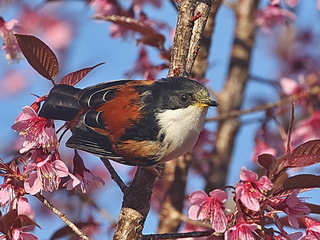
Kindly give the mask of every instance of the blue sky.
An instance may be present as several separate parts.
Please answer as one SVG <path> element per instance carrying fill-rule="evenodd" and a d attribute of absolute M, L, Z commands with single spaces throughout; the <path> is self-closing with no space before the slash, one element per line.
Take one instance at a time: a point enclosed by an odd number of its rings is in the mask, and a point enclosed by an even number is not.
<path fill-rule="evenodd" d="M 60 67 L 60 74 L 58 78 L 68 73 L 84 67 L 92 66 L 100 62 L 106 62 L 106 64 L 98 67 L 93 71 L 81 82 L 76 86 L 83 87 L 101 82 L 124 78 L 124 73 L 131 69 L 135 61 L 138 49 L 132 39 L 125 40 L 109 38 L 109 24 L 95 21 L 90 19 L 93 13 L 81 1 L 69 1 L 61 9 L 76 18 L 79 25 L 79 29 L 70 51 L 68 58 Z M 28 76 L 29 85 L 22 93 L 8 98 L 0 98 L 0 109 L 2 113 L 0 119 L 1 130 L 0 139 L 1 143 L 0 152 L 11 145 L 14 138 L 14 134 L 10 127 L 21 110 L 23 106 L 31 104 L 35 98 L 30 94 L 45 95 L 51 87 L 51 83 L 35 73 L 24 59 L 17 64 L 8 64 L 4 59 L 0 57 L 0 82 L 5 70 L 16 69 L 22 69 Z M 213 42 L 213 48 L 210 55 L 210 66 L 206 77 L 210 80 L 208 86 L 217 92 L 222 88 L 228 67 L 228 63 L 233 30 L 234 18 L 232 11 L 224 5 L 219 11 Z M 245 165 L 250 169 L 252 165 L 250 158 L 253 145 L 253 136 L 259 125 L 257 123 L 251 125 L 247 124 L 240 129 L 228 178 L 228 184 L 234 184 L 238 181 L 240 168 Z M 263 47 L 267 45 L 266 35 L 259 33 L 253 55 L 251 72 L 255 75 L 269 79 L 273 79 L 278 77 L 277 63 L 270 52 Z M 272 101 L 278 100 L 273 89 L 255 82 L 249 82 L 244 101 L 244 108 L 255 106 L 254 97 L 262 95 Z M 121 193 L 117 188 L 110 187 L 100 196 L 98 204 L 106 209 L 116 218 L 121 206 Z M 160 10 L 148 6 L 146 11 L 150 18 L 169 20 L 171 28 L 175 26 L 176 12 L 168 1 L 164 1 L 165 8 Z M 40 239 L 44 239 L 58 228 L 64 225 L 54 216 L 48 225 L 43 219 L 37 220 L 43 229 L 35 231 Z M 316 1 L 309 1 L 309 4 L 304 4 L 301 13 L 303 17 L 299 20 L 301 25 L 308 24 L 311 11 L 316 13 L 312 3 Z M 17 9 L 14 7 L 0 8 L 0 16 L 7 20 L 15 17 Z M 152 211 L 146 223 L 144 233 L 153 233 L 157 229 Z M 245 121 L 262 117 L 264 113 L 257 113 L 240 118 Z M 86 155 L 86 165 L 98 164 L 99 159 Z M 188 190 L 201 188 L 202 182 L 196 180 L 188 186 Z M 116 166 L 124 176 L 130 167 Z M 151 50 L 153 59 L 158 60 L 156 51 Z M 165 77 L 167 71 L 163 71 L 159 77 Z M 215 115 L 215 110 L 210 110 L 210 116 Z M 29 1 L 33 7 L 36 1 Z M 50 7 L 44 6 L 41 11 Z M 214 128 L 214 123 L 209 126 Z M 136 78 L 141 80 L 141 76 Z"/>

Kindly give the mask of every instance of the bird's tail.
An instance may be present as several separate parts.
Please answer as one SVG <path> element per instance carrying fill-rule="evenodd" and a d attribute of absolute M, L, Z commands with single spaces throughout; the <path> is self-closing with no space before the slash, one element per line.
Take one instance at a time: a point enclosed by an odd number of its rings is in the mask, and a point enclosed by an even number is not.
<path fill-rule="evenodd" d="M 39 116 L 44 117 L 51 119 L 70 121 L 76 116 L 80 110 L 80 106 L 78 105 L 78 101 L 76 95 L 80 90 L 80 89 L 74 87 L 69 85 L 59 84 L 52 89 L 49 94 L 47 99 L 39 112 Z"/>

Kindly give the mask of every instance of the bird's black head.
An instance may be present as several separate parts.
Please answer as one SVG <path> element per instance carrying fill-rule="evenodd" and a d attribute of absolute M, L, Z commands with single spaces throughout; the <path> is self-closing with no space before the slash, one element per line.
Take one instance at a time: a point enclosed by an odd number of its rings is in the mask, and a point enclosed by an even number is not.
<path fill-rule="evenodd" d="M 183 77 L 171 77 L 167 78 L 163 78 L 157 81 L 151 86 L 150 91 L 147 96 L 145 100 L 147 104 L 151 102 L 156 105 L 156 109 L 162 111 L 168 109 L 172 109 L 185 108 L 191 105 L 197 105 L 203 107 L 218 106 L 218 103 L 213 100 L 210 96 L 208 90 L 203 85 L 196 81 Z"/>

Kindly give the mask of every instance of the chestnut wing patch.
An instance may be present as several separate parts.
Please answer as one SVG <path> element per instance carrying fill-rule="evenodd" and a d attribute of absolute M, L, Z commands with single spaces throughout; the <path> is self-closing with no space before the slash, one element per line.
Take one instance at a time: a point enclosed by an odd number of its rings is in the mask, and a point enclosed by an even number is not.
<path fill-rule="evenodd" d="M 121 156 L 125 159 L 126 163 L 126 164 L 131 163 L 130 165 L 145 166 L 149 166 L 153 165 L 157 163 L 162 159 L 159 155 L 160 145 L 158 142 L 154 141 L 139 141 L 139 142 L 131 140 L 127 140 L 117 144 L 113 146 L 113 149 L 116 154 Z"/>
<path fill-rule="evenodd" d="M 121 138 L 121 137 L 125 132 L 126 129 L 130 128 L 139 122 L 141 118 L 140 107 L 140 94 L 133 87 L 127 86 L 123 86 L 117 90 L 114 98 L 111 100 L 105 103 L 96 109 L 97 112 L 101 112 L 101 116 L 103 123 L 104 127 L 109 133 L 111 138 L 116 140 Z"/>

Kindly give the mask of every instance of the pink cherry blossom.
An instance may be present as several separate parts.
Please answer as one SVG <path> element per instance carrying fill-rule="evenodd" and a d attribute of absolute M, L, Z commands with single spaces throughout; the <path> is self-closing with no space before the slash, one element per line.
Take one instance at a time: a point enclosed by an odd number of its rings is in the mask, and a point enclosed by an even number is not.
<path fill-rule="evenodd" d="M 292 227 L 297 228 L 299 227 L 299 224 L 297 218 L 298 217 L 304 216 L 310 214 L 311 211 L 297 196 L 299 192 L 298 190 L 295 190 L 292 194 L 287 197 L 284 202 L 284 210 L 287 214 L 289 223 Z"/>
<path fill-rule="evenodd" d="M 72 190 L 70 189 L 76 188 L 76 190 L 78 190 L 83 193 L 86 193 L 88 189 L 90 189 L 91 184 L 94 183 L 97 185 L 97 183 L 101 183 L 103 185 L 105 184 L 103 180 L 99 177 L 94 175 L 90 170 L 86 168 L 82 159 L 79 154 L 75 150 L 75 155 L 73 159 L 73 161 L 74 169 L 73 174 L 69 174 L 70 178 L 63 186 L 68 188 L 66 189 L 68 190 Z"/>
<path fill-rule="evenodd" d="M 152 5 L 157 8 L 160 8 L 162 4 L 162 1 L 158 0 L 132 0 L 132 4 L 134 9 L 136 12 L 140 12 L 142 11 L 143 5 L 148 4 Z"/>
<path fill-rule="evenodd" d="M 286 4 L 290 6 L 291 7 L 295 7 L 299 2 L 299 0 L 285 0 Z"/>
<path fill-rule="evenodd" d="M 5 178 L 4 182 L 0 186 L 0 207 L 4 208 L 10 206 L 12 206 L 13 201 L 17 198 L 17 192 L 15 188 L 12 184 L 12 179 L 10 178 Z"/>
<path fill-rule="evenodd" d="M 289 20 L 293 21 L 294 19 L 295 21 L 295 14 L 290 11 L 286 9 L 281 8 L 277 5 L 268 5 L 267 7 L 262 10 L 258 11 L 255 20 L 257 25 L 261 27 L 263 31 L 268 32 L 276 25 L 280 23 L 280 24 L 284 24 Z"/>
<path fill-rule="evenodd" d="M 52 156 L 50 153 L 45 159 L 38 156 L 37 157 L 36 163 L 30 163 L 25 170 L 25 174 L 29 174 L 28 180 L 25 180 L 24 185 L 25 191 L 33 195 L 37 193 L 41 190 L 45 191 L 52 192 L 58 189 L 61 179 L 62 178 L 68 176 L 69 174 L 68 168 L 66 167 L 65 163 L 60 160 L 52 160 Z"/>
<path fill-rule="evenodd" d="M 285 234 L 279 235 L 274 237 L 274 239 L 279 240 L 286 240 L 290 239 L 291 240 L 301 240 L 300 238 L 302 237 L 303 233 L 301 232 L 294 232 L 289 234 Z"/>
<path fill-rule="evenodd" d="M 0 7 L 2 7 L 6 5 L 11 4 L 15 2 L 15 0 L 0 0 Z"/>
<path fill-rule="evenodd" d="M 242 220 L 242 221 L 234 226 L 228 229 L 225 234 L 225 240 L 237 240 L 241 239 L 246 240 L 254 240 L 256 239 L 254 235 L 256 228 L 257 230 L 257 225 L 255 224 L 251 224 L 247 223 Z"/>
<path fill-rule="evenodd" d="M 227 218 L 223 210 L 224 208 L 223 204 L 227 199 L 227 195 L 225 191 L 217 189 L 210 192 L 208 196 L 204 191 L 198 191 L 194 192 L 190 195 L 189 200 L 192 205 L 189 210 L 188 214 L 189 218 L 196 220 L 201 220 L 208 219 L 212 223 L 212 227 L 216 232 L 221 233 L 226 230 L 227 222 Z"/>
<path fill-rule="evenodd" d="M 20 132 L 20 133 L 25 139 L 23 143 L 23 147 L 20 149 L 20 153 L 25 153 L 30 150 L 33 149 L 41 148 L 45 151 L 51 151 L 57 149 L 58 142 L 55 130 L 52 121 L 48 119 L 39 116 L 31 106 L 27 106 L 23 108 L 23 112 L 19 115 L 15 122 L 12 126 L 12 130 L 13 129 Z"/>
<path fill-rule="evenodd" d="M 28 232 L 24 232 L 23 229 L 19 228 L 12 230 L 12 237 L 10 239 L 5 236 L 4 234 L 0 235 L 0 240 L 38 240 L 38 238 L 33 234 Z"/>
<path fill-rule="evenodd" d="M 158 74 L 163 68 L 165 66 L 159 65 L 153 65 L 150 60 L 146 49 L 145 47 L 141 47 L 140 50 L 138 58 L 134 67 L 134 68 L 126 73 L 126 77 L 130 78 L 134 76 L 135 75 L 143 75 L 144 77 L 144 79 L 153 80 L 151 79 L 156 79 Z"/>
<path fill-rule="evenodd" d="M 295 228 L 299 228 L 299 224 L 297 218 L 300 217 L 310 214 L 311 211 L 300 198 L 297 197 L 299 190 L 294 190 L 289 196 L 284 199 L 278 199 L 275 204 L 271 204 L 274 209 L 280 210 L 286 213 L 288 217 L 288 221 L 290 225 L 291 226 Z"/>
<path fill-rule="evenodd" d="M 12 234 L 12 240 L 38 240 L 38 238 L 33 234 L 28 232 L 24 232 L 23 229 L 19 228 L 15 229 L 13 229 Z"/>
<path fill-rule="evenodd" d="M 26 74 L 22 73 L 21 71 L 15 70 L 14 71 L 10 71 L 6 72 L 5 73 L 0 83 L 0 87 L 1 91 L 0 93 L 0 97 L 8 97 L 20 93 L 27 85 L 27 81 Z"/>
<path fill-rule="evenodd" d="M 20 48 L 14 35 L 13 34 L 13 29 L 15 25 L 19 22 L 15 19 L 13 19 L 7 22 L 5 22 L 3 18 L 0 17 L 0 37 L 3 38 L 4 43 L 3 44 L 2 48 L 4 49 L 6 59 L 10 62 L 12 62 L 20 60 L 22 56 Z"/>
<path fill-rule="evenodd" d="M 236 185 L 236 200 L 240 200 L 247 208 L 254 211 L 258 211 L 260 208 L 260 201 L 264 199 L 265 199 L 265 195 L 264 195 L 267 191 L 272 189 L 273 185 L 271 181 L 265 176 L 262 176 L 258 181 L 258 175 L 255 173 L 246 169 L 245 167 L 242 167 L 240 174 L 240 178 L 241 182 Z"/>
<path fill-rule="evenodd" d="M 291 142 L 293 146 L 296 146 L 301 144 L 307 141 L 316 139 L 320 138 L 320 111 L 314 111 L 311 115 L 311 116 L 298 122 L 293 131 L 291 137 Z"/>
<path fill-rule="evenodd" d="M 281 0 L 270 0 L 269 5 L 273 6 L 278 5 L 280 4 Z"/>
<path fill-rule="evenodd" d="M 18 204 L 18 208 L 17 208 L 19 216 L 20 215 L 25 215 L 31 219 L 33 220 L 35 218 L 35 214 L 30 204 L 29 203 L 28 199 L 25 197 L 19 197 Z"/>
<path fill-rule="evenodd" d="M 304 217 L 303 220 L 304 224 L 306 227 L 306 234 L 300 239 L 303 240 L 315 240 L 320 239 L 320 222 L 319 222 L 307 217 Z"/>
<path fill-rule="evenodd" d="M 302 86 L 296 81 L 292 79 L 283 77 L 285 78 L 283 78 L 280 79 L 280 85 L 284 93 L 285 94 L 289 96 L 293 94 L 296 94 L 302 90 Z"/>
<path fill-rule="evenodd" d="M 71 41 L 74 34 L 74 29 L 75 29 L 73 25 L 70 21 L 59 18 L 51 11 L 51 14 L 45 13 L 41 11 L 37 11 L 36 9 L 25 6 L 21 14 L 19 22 L 23 23 L 23 27 L 24 31 L 30 34 L 38 35 L 43 34 L 44 40 L 49 46 L 55 50 L 60 51 L 68 47 Z"/>
<path fill-rule="evenodd" d="M 96 16 L 103 16 L 114 15 L 118 14 L 120 10 L 120 6 L 118 5 L 117 1 L 113 0 L 93 0 L 89 2 L 91 3 L 90 4 L 94 10 Z"/>

